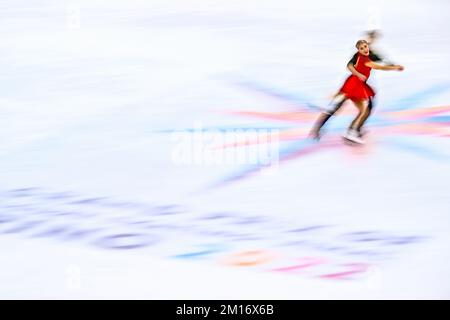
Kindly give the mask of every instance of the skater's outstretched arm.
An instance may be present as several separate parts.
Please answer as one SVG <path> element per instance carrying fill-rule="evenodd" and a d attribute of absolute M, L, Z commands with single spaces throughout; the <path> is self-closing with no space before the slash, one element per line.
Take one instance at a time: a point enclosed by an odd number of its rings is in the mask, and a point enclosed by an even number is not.
<path fill-rule="evenodd" d="M 366 61 L 365 65 L 372 68 L 377 70 L 381 70 L 390 71 L 390 70 L 403 71 L 404 69 L 404 67 L 400 65 L 383 65 L 375 63 L 371 61 L 367 62 Z"/>

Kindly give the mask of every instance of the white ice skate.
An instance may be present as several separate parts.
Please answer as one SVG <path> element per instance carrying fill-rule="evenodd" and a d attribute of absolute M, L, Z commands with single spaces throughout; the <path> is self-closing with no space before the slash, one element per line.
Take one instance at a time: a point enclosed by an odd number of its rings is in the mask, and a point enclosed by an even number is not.
<path fill-rule="evenodd" d="M 360 137 L 358 131 L 357 131 L 353 129 L 349 129 L 346 135 L 343 136 L 344 139 L 351 142 L 358 144 L 364 144 L 364 142 Z"/>

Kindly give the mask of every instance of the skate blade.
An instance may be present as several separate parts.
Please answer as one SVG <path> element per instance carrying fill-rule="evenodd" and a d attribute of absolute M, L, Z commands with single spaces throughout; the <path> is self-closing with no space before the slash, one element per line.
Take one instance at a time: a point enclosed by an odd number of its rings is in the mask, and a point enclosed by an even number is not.
<path fill-rule="evenodd" d="M 364 145 L 364 142 L 360 142 L 352 140 L 344 136 L 342 138 L 347 145 L 356 146 L 360 146 Z"/>

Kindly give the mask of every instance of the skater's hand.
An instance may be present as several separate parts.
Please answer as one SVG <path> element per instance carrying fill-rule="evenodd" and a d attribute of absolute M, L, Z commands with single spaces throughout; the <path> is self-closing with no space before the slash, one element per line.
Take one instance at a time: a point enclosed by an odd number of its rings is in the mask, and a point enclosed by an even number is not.
<path fill-rule="evenodd" d="M 400 65 L 397 65 L 396 68 L 396 70 L 401 71 L 405 70 L 404 69 L 404 67 Z"/>
<path fill-rule="evenodd" d="M 360 73 L 358 73 L 357 76 L 360 80 L 364 82 L 365 81 L 367 80 L 367 77 Z"/>

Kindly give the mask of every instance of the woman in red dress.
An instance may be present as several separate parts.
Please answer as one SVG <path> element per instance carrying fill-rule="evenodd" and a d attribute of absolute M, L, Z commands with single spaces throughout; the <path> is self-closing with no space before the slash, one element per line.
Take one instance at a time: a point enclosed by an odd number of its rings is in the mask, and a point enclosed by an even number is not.
<path fill-rule="evenodd" d="M 354 104 L 359 110 L 357 117 L 351 123 L 347 133 L 344 137 L 352 142 L 363 143 L 360 131 L 364 123 L 367 119 L 370 113 L 369 103 L 375 95 L 374 91 L 366 82 L 370 75 L 371 69 L 384 70 L 396 70 L 401 71 L 405 68 L 399 65 L 382 65 L 374 62 L 376 56 L 371 56 L 368 44 L 366 40 L 360 40 L 355 44 L 358 51 L 356 55 L 356 61 L 353 66 L 357 72 L 349 76 L 335 97 L 342 96 L 344 98 L 340 100 L 331 111 L 322 112 L 311 133 L 311 137 L 318 139 L 320 136 L 320 131 L 325 123 L 343 104 L 348 99 L 352 100 Z"/>

